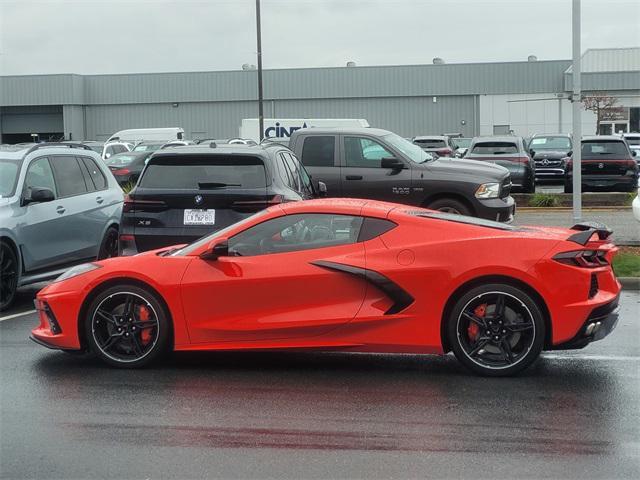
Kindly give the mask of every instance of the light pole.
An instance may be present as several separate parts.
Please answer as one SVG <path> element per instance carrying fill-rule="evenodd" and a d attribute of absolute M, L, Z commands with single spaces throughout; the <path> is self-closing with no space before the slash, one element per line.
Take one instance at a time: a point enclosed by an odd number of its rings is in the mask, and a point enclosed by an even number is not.
<path fill-rule="evenodd" d="M 575 222 L 579 222 L 582 217 L 581 192 L 581 139 L 582 135 L 581 112 L 581 29 L 580 0 L 573 0 L 572 7 L 572 40 L 573 54 L 572 77 L 573 88 L 572 101 L 572 112 L 573 152 L 572 156 L 573 164 L 573 217 Z"/>
<path fill-rule="evenodd" d="M 262 71 L 262 59 L 261 36 L 260 4 L 260 0 L 256 0 L 256 20 L 257 42 L 257 64 L 258 86 L 258 102 L 259 112 L 258 116 L 259 120 L 259 138 L 261 142 L 263 140 L 264 126 L 263 94 Z"/>

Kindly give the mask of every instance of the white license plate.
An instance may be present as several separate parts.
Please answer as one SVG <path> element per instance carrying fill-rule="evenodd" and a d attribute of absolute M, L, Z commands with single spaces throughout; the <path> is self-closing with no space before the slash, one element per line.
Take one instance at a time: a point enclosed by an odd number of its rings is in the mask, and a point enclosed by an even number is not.
<path fill-rule="evenodd" d="M 185 209 L 184 214 L 183 221 L 184 225 L 215 225 L 215 209 Z"/>

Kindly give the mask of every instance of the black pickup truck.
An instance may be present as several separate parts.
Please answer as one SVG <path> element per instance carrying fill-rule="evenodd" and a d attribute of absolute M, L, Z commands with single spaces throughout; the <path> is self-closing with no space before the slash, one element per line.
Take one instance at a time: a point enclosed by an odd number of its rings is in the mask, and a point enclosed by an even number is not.
<path fill-rule="evenodd" d="M 509 170 L 493 164 L 450 158 L 435 159 L 432 155 L 398 135 L 385 130 L 370 128 L 309 128 L 298 130 L 292 133 L 289 146 L 305 166 L 314 182 L 321 181 L 327 185 L 328 196 L 368 198 L 424 207 L 447 212 L 473 216 L 510 223 L 515 213 L 515 203 L 510 194 L 511 182 Z"/>

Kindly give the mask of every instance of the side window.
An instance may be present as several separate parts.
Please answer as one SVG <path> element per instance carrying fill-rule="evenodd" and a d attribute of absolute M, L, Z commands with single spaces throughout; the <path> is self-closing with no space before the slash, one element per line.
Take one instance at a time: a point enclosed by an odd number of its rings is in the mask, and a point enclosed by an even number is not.
<path fill-rule="evenodd" d="M 52 164 L 58 190 L 59 197 L 67 197 L 87 193 L 88 189 L 85 183 L 85 178 L 78 160 L 74 157 L 66 156 L 56 156 L 52 158 Z"/>
<path fill-rule="evenodd" d="M 360 137 L 344 137 L 345 157 L 345 162 L 347 167 L 365 167 L 380 168 L 382 158 L 390 158 L 395 156 L 379 143 L 368 138 Z"/>
<path fill-rule="evenodd" d="M 291 174 L 294 181 L 294 189 L 298 192 L 302 192 L 301 177 L 299 165 L 288 152 L 284 152 L 281 154 L 284 158 L 285 162 Z"/>
<path fill-rule="evenodd" d="M 229 250 L 231 255 L 242 256 L 252 256 L 305 250 L 351 244 L 357 242 L 363 220 L 363 217 L 335 214 L 298 214 L 279 217 L 254 226 L 240 233 L 229 239 Z"/>
<path fill-rule="evenodd" d="M 297 191 L 296 184 L 291 171 L 288 166 L 283 153 L 279 153 L 276 157 L 279 171 L 282 179 L 285 184 L 292 189 Z"/>
<path fill-rule="evenodd" d="M 288 153 L 288 155 L 299 173 L 301 185 L 302 190 L 306 192 L 307 194 L 313 196 L 314 192 L 310 177 L 295 155 Z"/>
<path fill-rule="evenodd" d="M 103 190 L 107 188 L 107 182 L 102 172 L 93 159 L 86 157 L 81 157 L 80 159 L 85 169 L 85 173 L 88 177 L 87 183 L 88 187 L 94 187 L 88 190 Z"/>
<path fill-rule="evenodd" d="M 105 148 L 105 158 L 107 158 L 111 157 L 114 153 L 114 146 L 112 145 L 110 145 Z"/>
<path fill-rule="evenodd" d="M 49 161 L 46 157 L 36 159 L 30 164 L 27 171 L 24 184 L 24 195 L 30 199 L 31 189 L 35 187 L 50 189 L 57 198 L 57 193 L 52 170 Z"/>
<path fill-rule="evenodd" d="M 335 136 L 310 136 L 305 138 L 302 151 L 302 157 L 304 165 L 308 167 L 310 166 L 331 167 L 335 166 L 334 162 L 335 152 Z"/>
<path fill-rule="evenodd" d="M 114 153 L 123 153 L 127 151 L 126 147 L 123 145 L 114 145 Z"/>

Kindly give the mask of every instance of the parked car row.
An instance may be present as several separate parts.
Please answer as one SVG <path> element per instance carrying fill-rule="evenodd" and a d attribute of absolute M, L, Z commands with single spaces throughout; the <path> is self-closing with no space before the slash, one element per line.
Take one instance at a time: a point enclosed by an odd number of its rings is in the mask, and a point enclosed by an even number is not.
<path fill-rule="evenodd" d="M 563 182 L 565 193 L 571 193 L 573 189 L 573 179 L 572 164 L 573 144 L 569 134 L 537 134 L 527 139 L 513 135 L 478 137 L 471 139 L 449 137 L 445 135 L 437 136 L 419 136 L 412 139 L 413 143 L 434 154 L 495 163 L 509 169 L 513 182 L 513 191 L 534 193 L 536 181 L 547 180 L 557 180 Z M 606 136 L 592 136 L 584 137 L 581 142 L 582 164 L 582 191 L 600 190 L 609 191 L 632 191 L 637 186 L 640 144 L 640 134 L 625 134 Z"/>

